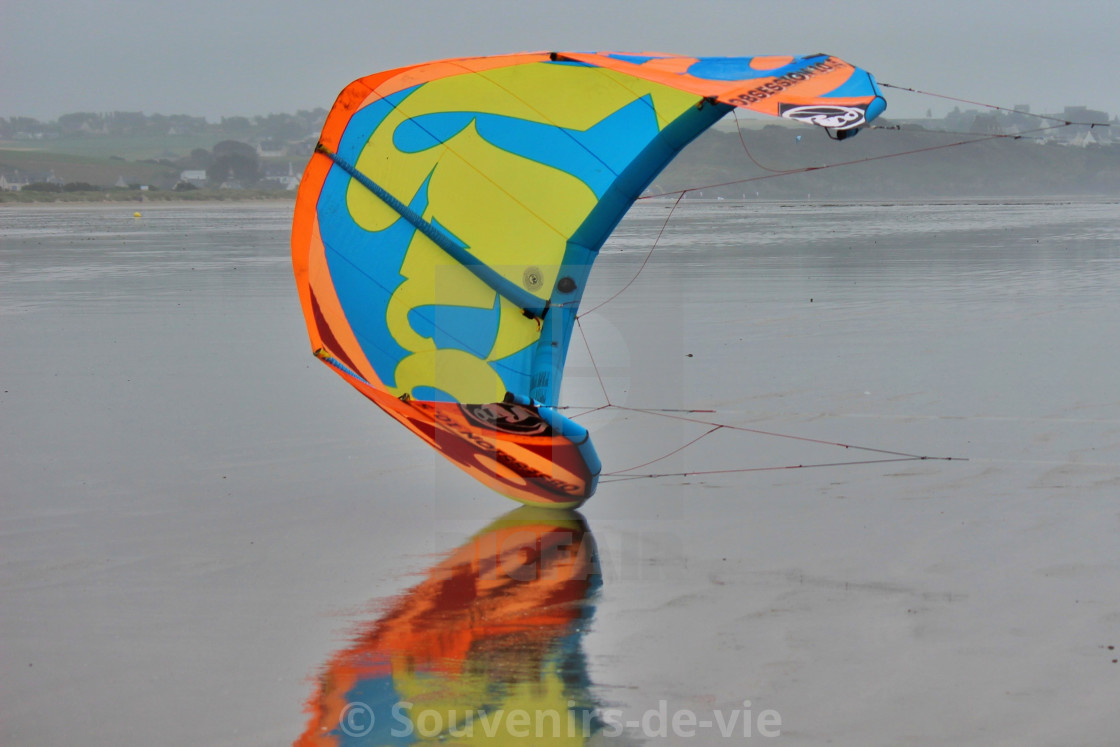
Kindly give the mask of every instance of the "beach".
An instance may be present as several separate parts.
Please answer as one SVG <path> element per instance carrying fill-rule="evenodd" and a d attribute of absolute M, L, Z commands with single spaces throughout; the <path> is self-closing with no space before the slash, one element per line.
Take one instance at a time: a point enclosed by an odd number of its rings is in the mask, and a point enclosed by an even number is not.
<path fill-rule="evenodd" d="M 642 201 L 603 247 L 583 302 L 589 312 L 572 340 L 561 402 L 589 429 L 605 469 L 598 492 L 579 512 L 597 549 L 597 580 L 565 601 L 580 611 L 533 644 L 577 670 L 580 707 L 599 716 L 588 742 L 723 744 L 728 738 L 793 745 L 1112 745 L 1120 731 L 1120 504 L 1120 346 L 1120 202 L 1085 199 L 953 201 Z M 0 211 L 0 434 L 0 744 L 286 745 L 309 733 L 322 678 L 372 625 L 385 634 L 387 609 L 409 610 L 439 565 L 516 506 L 458 471 L 328 371 L 311 354 L 289 265 L 290 204 L 6 206 Z M 520 642 L 489 659 L 500 674 L 529 644 Z"/>

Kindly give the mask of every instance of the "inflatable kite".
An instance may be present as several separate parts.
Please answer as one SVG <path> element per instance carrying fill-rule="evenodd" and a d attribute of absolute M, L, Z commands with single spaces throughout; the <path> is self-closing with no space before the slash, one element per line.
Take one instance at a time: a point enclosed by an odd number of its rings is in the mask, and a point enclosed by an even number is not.
<path fill-rule="evenodd" d="M 339 94 L 299 188 L 293 227 L 293 267 L 313 352 L 359 391 L 465 471 L 501 493 L 527 504 L 564 508 L 578 506 L 594 493 L 601 466 L 586 429 L 556 410 L 567 349 L 581 298 L 599 249 L 631 205 L 683 147 L 735 107 L 820 125 L 842 139 L 881 113 L 887 105 L 871 75 L 833 56 L 712 58 L 653 55 L 543 52 L 431 62 L 372 75 L 353 82 Z"/>

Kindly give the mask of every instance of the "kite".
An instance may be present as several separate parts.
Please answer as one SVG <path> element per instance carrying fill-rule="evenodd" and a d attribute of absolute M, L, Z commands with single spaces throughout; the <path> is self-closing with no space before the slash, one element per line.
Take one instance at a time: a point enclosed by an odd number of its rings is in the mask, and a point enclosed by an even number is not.
<path fill-rule="evenodd" d="M 586 429 L 558 411 L 562 373 L 578 307 L 599 249 L 631 205 L 683 147 L 736 107 L 821 126 L 842 140 L 886 110 L 885 101 L 872 75 L 831 55 L 702 58 L 655 54 L 540 52 L 434 61 L 356 79 L 341 92 L 329 115 L 298 192 L 292 232 L 293 268 L 313 353 L 382 409 L 477 480 L 522 503 L 557 508 L 576 508 L 594 493 L 602 466 Z"/>

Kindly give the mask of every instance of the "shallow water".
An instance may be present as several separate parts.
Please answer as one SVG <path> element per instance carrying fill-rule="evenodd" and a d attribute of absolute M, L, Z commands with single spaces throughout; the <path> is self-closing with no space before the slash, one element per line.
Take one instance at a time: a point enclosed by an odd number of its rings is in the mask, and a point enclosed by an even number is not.
<path fill-rule="evenodd" d="M 553 524 L 502 518 L 512 506 L 432 455 L 310 357 L 287 257 L 290 205 L 154 206 L 66 207 L 4 207 L 0 216 L 0 503 L 3 539 L 0 569 L 0 743 L 260 744 L 342 733 L 337 707 L 347 702 L 385 709 L 406 696 L 437 714 L 495 705 L 590 716 L 594 741 L 657 742 L 723 743 L 719 720 L 762 742 L 762 712 L 780 715 L 781 744 L 1113 744 L 1118 720 L 1120 621 L 1120 395 L 1114 326 L 1120 315 L 1120 204 L 1106 201 L 998 201 L 926 204 L 755 203 L 730 201 L 638 204 L 608 243 L 585 296 L 585 310 L 616 293 L 637 273 L 667 216 L 667 229 L 632 287 L 581 322 L 587 339 L 574 338 L 563 390 L 567 404 L 716 410 L 688 417 L 732 426 L 640 471 L 708 473 L 649 480 L 607 479 L 581 514 Z M 615 408 L 584 415 L 608 473 L 649 462 L 702 434 L 712 426 Z M 504 566 L 493 592 L 461 557 L 487 558 L 510 523 L 555 554 Z M 882 462 L 788 469 L 890 457 L 816 441 L 970 460 Z M 324 711 L 318 675 L 354 684 Z M 554 569 L 580 570 L 563 585 L 540 583 Z"/>

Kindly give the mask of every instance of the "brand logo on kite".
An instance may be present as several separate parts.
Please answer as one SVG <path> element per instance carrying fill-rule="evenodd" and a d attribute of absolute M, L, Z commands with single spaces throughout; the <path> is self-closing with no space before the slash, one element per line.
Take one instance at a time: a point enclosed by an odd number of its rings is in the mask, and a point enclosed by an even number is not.
<path fill-rule="evenodd" d="M 789 118 L 828 128 L 844 130 L 859 126 L 866 122 L 866 112 L 864 108 L 853 106 L 823 105 L 804 105 L 800 106 L 782 105 L 780 113 L 783 118 Z"/>
<path fill-rule="evenodd" d="M 481 428 L 519 435 L 547 435 L 550 431 L 550 426 L 532 409 L 521 405 L 505 403 L 489 403 L 485 404 L 460 405 L 460 409 L 470 422 Z"/>

